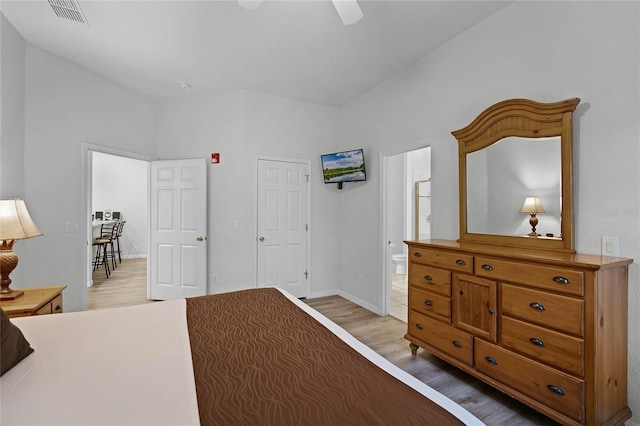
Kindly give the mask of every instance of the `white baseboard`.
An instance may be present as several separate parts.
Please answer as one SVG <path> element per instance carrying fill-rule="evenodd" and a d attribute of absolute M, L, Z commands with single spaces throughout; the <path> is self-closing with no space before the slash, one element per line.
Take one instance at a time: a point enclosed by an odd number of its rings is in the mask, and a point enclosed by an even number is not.
<path fill-rule="evenodd" d="M 364 308 L 380 316 L 380 311 L 378 307 L 370 303 L 356 297 L 350 294 L 340 290 L 338 293 L 338 295 Z"/>
<path fill-rule="evenodd" d="M 325 290 L 313 292 L 309 295 L 309 299 L 331 296 L 337 295 L 370 311 L 377 315 L 381 315 L 379 310 L 377 306 L 371 304 L 348 293 L 338 289 L 328 289 L 330 290 Z"/>
<path fill-rule="evenodd" d="M 132 259 L 143 258 L 147 258 L 147 255 L 145 254 L 131 254 L 127 255 L 122 255 L 122 259 Z"/>
<path fill-rule="evenodd" d="M 317 291 L 311 293 L 308 297 L 310 299 L 332 296 L 337 295 L 339 294 L 339 290 L 335 289 L 331 289 L 327 290 Z"/>

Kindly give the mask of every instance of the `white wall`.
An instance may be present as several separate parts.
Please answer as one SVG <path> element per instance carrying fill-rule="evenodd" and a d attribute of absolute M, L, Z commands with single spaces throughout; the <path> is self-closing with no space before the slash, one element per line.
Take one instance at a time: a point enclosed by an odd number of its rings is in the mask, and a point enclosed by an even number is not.
<path fill-rule="evenodd" d="M 25 198 L 26 207 L 31 210 L 31 204 L 24 192 L 24 127 L 25 119 L 24 115 L 25 73 L 25 42 L 9 21 L 0 12 L 0 51 L 2 55 L 0 62 L 0 91 L 2 95 L 0 101 L 0 198 Z M 19 288 L 24 281 L 24 267 L 17 267 L 11 274 L 14 288 Z M 17 242 L 13 249 L 21 260 L 26 246 L 30 242 Z"/>
<path fill-rule="evenodd" d="M 25 194 L 33 219 L 44 235 L 24 242 L 27 251 L 20 257 L 21 263 L 18 267 L 24 266 L 24 287 L 64 284 L 68 286 L 64 293 L 64 309 L 68 311 L 83 310 L 86 305 L 86 279 L 83 253 L 87 244 L 80 232 L 65 233 L 65 221 L 77 221 L 81 227 L 89 217 L 83 217 L 82 168 L 83 142 L 149 155 L 154 154 L 157 135 L 157 106 L 155 102 L 135 92 L 77 66 L 35 46 L 26 44 L 25 135 Z M 2 51 L 3 59 L 12 60 Z"/>
<path fill-rule="evenodd" d="M 515 2 L 487 19 L 343 108 L 340 133 L 343 139 L 364 147 L 375 157 L 385 148 L 424 139 L 432 141 L 432 238 L 458 238 L 457 144 L 450 132 L 465 126 L 487 107 L 501 100 L 518 97 L 550 102 L 577 96 L 583 100 L 575 115 L 575 151 L 574 178 L 576 229 L 576 248 L 579 252 L 599 254 L 601 235 L 621 236 L 621 256 L 635 258 L 631 267 L 629 309 L 629 400 L 636 424 L 640 423 L 640 305 L 640 203 L 638 162 L 640 158 L 640 87 L 639 2 Z M 342 267 L 339 276 L 343 289 L 375 305 L 382 291 L 383 278 L 379 276 L 378 249 L 380 241 L 376 215 L 365 218 L 343 220 L 340 225 Z M 354 217 L 357 211 L 376 211 L 378 204 L 378 172 L 375 161 L 370 169 L 371 180 L 367 186 L 343 206 L 346 218 Z M 365 286 L 354 285 L 354 275 L 367 274 Z"/>
<path fill-rule="evenodd" d="M 209 165 L 209 275 L 215 273 L 218 277 L 217 283 L 210 283 L 210 292 L 214 293 L 245 288 L 255 285 L 255 270 L 251 256 L 256 239 L 254 218 L 255 174 L 256 156 L 263 155 L 286 157 L 311 161 L 311 231 L 312 239 L 311 292 L 317 295 L 335 292 L 340 287 L 337 279 L 337 230 L 334 225 L 337 217 L 335 206 L 337 196 L 334 189 L 322 184 L 319 155 L 331 150 L 331 144 L 336 144 L 335 130 L 337 113 L 336 109 L 245 91 L 234 91 L 160 102 L 160 107 L 158 156 L 162 159 L 177 158 L 209 158 L 212 152 L 220 152 L 220 164 Z M 233 220 L 239 220 L 240 230 L 233 230 Z"/>
<path fill-rule="evenodd" d="M 91 214 L 108 209 L 119 212 L 121 220 L 126 221 L 120 243 L 122 258 L 132 258 L 147 257 L 148 226 L 148 172 L 149 162 L 107 154 L 94 152 L 92 166 L 93 177 L 92 182 L 92 205 Z"/>

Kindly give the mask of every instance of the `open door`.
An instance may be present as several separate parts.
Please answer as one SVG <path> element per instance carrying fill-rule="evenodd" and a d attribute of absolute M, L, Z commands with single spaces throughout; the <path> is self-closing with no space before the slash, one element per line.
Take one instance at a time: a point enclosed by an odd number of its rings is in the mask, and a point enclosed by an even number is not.
<path fill-rule="evenodd" d="M 191 160 L 175 160 L 155 161 L 151 162 L 150 245 L 149 277 L 150 281 L 148 298 L 155 300 L 164 300 L 199 296 L 207 294 L 206 276 L 207 276 L 207 177 L 206 159 L 193 159 Z"/>

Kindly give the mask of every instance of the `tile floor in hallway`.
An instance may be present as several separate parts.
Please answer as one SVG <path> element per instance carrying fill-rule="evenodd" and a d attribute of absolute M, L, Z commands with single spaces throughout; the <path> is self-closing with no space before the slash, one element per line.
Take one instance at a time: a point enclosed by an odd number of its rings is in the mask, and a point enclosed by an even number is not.
<path fill-rule="evenodd" d="M 399 319 L 404 322 L 407 322 L 408 318 L 408 283 L 406 274 L 397 274 L 394 270 L 392 273 L 392 286 L 390 294 L 390 308 L 389 312 L 391 316 Z"/>

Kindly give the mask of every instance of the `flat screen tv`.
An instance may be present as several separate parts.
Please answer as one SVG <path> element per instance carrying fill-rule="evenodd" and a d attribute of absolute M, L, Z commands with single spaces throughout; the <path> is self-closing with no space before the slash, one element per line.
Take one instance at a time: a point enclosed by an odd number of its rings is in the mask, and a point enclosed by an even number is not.
<path fill-rule="evenodd" d="M 353 182 L 366 180 L 366 176 L 363 149 L 357 149 L 353 150 L 345 151 L 329 154 L 321 155 L 321 159 L 324 179 L 325 184 L 334 183 Z"/>

